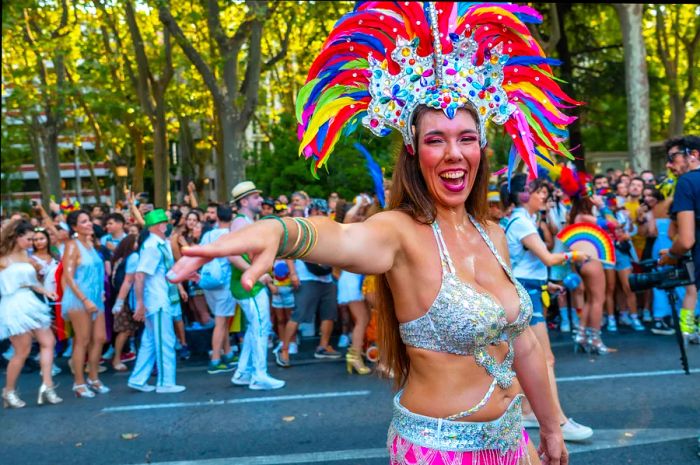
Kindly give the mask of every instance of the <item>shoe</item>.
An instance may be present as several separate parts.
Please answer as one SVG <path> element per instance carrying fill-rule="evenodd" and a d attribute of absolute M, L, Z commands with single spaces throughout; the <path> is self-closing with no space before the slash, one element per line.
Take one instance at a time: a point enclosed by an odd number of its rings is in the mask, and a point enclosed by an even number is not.
<path fill-rule="evenodd" d="M 285 386 L 286 382 L 282 380 L 276 379 L 268 375 L 264 375 L 264 376 L 251 380 L 248 386 L 250 390 L 273 390 L 282 388 Z"/>
<path fill-rule="evenodd" d="M 110 392 L 110 389 L 103 384 L 100 380 L 92 380 L 88 378 L 87 379 L 87 383 L 90 389 L 96 393 L 101 394 L 106 394 Z"/>
<path fill-rule="evenodd" d="M 222 362 L 226 364 L 234 369 L 237 368 L 239 360 L 239 356 L 235 354 L 232 352 L 230 356 L 228 355 L 222 355 Z"/>
<path fill-rule="evenodd" d="M 618 330 L 615 318 L 613 315 L 610 315 L 609 317 L 608 315 L 606 329 L 609 332 L 617 332 Z M 621 325 L 622 323 L 622 317 L 621 319 Z"/>
<path fill-rule="evenodd" d="M 273 349 L 275 345 L 273 340 L 270 338 L 268 338 L 267 345 L 267 349 Z"/>
<path fill-rule="evenodd" d="M 572 418 L 568 418 L 567 420 L 561 427 L 563 438 L 566 441 L 581 441 L 585 440 L 589 438 L 593 435 L 593 430 L 589 427 L 576 423 Z"/>
<path fill-rule="evenodd" d="M 660 319 L 655 319 L 651 327 L 651 332 L 656 335 L 675 335 L 675 330 L 669 327 L 664 320 Z"/>
<path fill-rule="evenodd" d="M 286 357 L 286 358 L 282 356 L 283 352 L 281 350 L 274 353 L 275 357 L 275 363 L 279 366 L 285 368 L 289 368 L 290 366 L 289 355 L 287 352 Z"/>
<path fill-rule="evenodd" d="M 128 367 L 123 363 L 119 362 L 120 363 L 114 364 L 112 365 L 113 369 L 118 372 L 123 372 L 128 371 Z"/>
<path fill-rule="evenodd" d="M 203 329 L 202 325 L 198 322 L 193 322 L 193 323 L 185 328 L 187 332 L 188 331 L 196 331 L 201 330 Z"/>
<path fill-rule="evenodd" d="M 631 325 L 634 330 L 639 332 L 644 331 L 646 329 L 642 323 L 639 319 L 638 315 L 634 314 L 630 317 L 632 323 Z"/>
<path fill-rule="evenodd" d="M 679 323 L 683 338 L 686 343 L 689 341 L 691 335 L 693 335 L 696 331 L 696 325 L 694 313 L 693 309 L 681 309 L 679 317 Z"/>
<path fill-rule="evenodd" d="M 533 413 L 527 415 L 523 413 L 522 419 L 522 423 L 524 428 L 539 428 L 540 426 L 538 421 L 536 417 Z"/>
<path fill-rule="evenodd" d="M 314 354 L 314 358 L 321 359 L 341 359 L 341 354 L 333 349 L 329 344 L 328 346 L 324 347 L 318 347 Z"/>
<path fill-rule="evenodd" d="M 72 390 L 77 398 L 94 398 L 96 394 L 91 390 L 89 389 L 87 385 L 83 384 L 77 385 L 73 384 Z"/>
<path fill-rule="evenodd" d="M 130 388 L 139 391 L 148 393 L 156 390 L 156 386 L 148 384 L 147 383 L 143 385 L 139 385 L 129 382 L 128 381 L 127 386 Z"/>
<path fill-rule="evenodd" d="M 341 348 L 345 348 L 349 347 L 350 343 L 350 340 L 347 334 L 341 334 L 338 341 L 338 347 Z"/>
<path fill-rule="evenodd" d="M 180 392 L 186 391 L 186 387 L 181 385 L 171 385 L 169 386 L 159 386 L 155 388 L 155 392 L 158 394 L 181 393 Z"/>
<path fill-rule="evenodd" d="M 346 355 L 346 367 L 348 374 L 352 374 L 354 369 L 360 375 L 365 375 L 370 373 L 371 369 L 364 364 L 363 358 L 361 354 L 351 347 L 348 351 Z"/>
<path fill-rule="evenodd" d="M 619 320 L 619 324 L 623 326 L 632 326 L 632 321 L 629 314 L 626 312 L 621 312 Z"/>
<path fill-rule="evenodd" d="M 600 330 L 595 329 L 591 328 L 586 328 L 586 348 L 588 353 L 592 354 L 603 355 L 607 355 L 612 352 L 616 352 L 618 350 L 609 348 L 604 344 L 600 336 Z"/>
<path fill-rule="evenodd" d="M 11 345 L 2 355 L 2 356 L 5 360 L 9 362 L 12 358 L 14 355 L 14 349 Z M 15 391 L 10 391 L 13 392 Z"/>
<path fill-rule="evenodd" d="M 653 320 L 651 313 L 649 309 L 643 309 L 643 314 L 642 321 L 645 323 L 651 323 Z"/>
<path fill-rule="evenodd" d="M 280 340 L 277 344 L 272 351 L 274 353 L 278 353 L 283 347 L 283 342 Z"/>
<path fill-rule="evenodd" d="M 569 332 L 571 331 L 571 327 L 570 322 L 567 318 L 566 320 L 562 319 L 560 323 L 560 332 Z"/>
<path fill-rule="evenodd" d="M 574 343 L 574 353 L 587 353 L 586 344 L 586 336 L 583 328 L 575 327 L 573 330 L 572 335 Z"/>
<path fill-rule="evenodd" d="M 182 346 L 178 353 L 180 360 L 189 360 L 191 356 L 191 353 L 187 346 L 185 345 L 186 346 Z"/>
<path fill-rule="evenodd" d="M 69 358 L 69 360 L 72 356 L 73 346 L 73 338 L 70 338 L 69 340 L 67 349 L 63 352 L 62 357 L 65 358 Z"/>
<path fill-rule="evenodd" d="M 290 342 L 289 345 L 288 353 L 291 355 L 295 355 L 298 354 L 298 344 L 295 342 Z"/>
<path fill-rule="evenodd" d="M 114 354 L 114 349 L 111 345 L 108 350 L 102 355 L 101 360 L 105 362 L 109 361 L 113 358 Z"/>
<path fill-rule="evenodd" d="M 58 396 L 55 391 L 55 385 L 50 387 L 42 383 L 39 389 L 38 394 L 37 404 L 42 405 L 46 402 L 53 405 L 63 402 L 63 399 Z"/>
<path fill-rule="evenodd" d="M 2 393 L 3 404 L 4 408 L 22 408 L 26 406 L 26 403 L 20 399 L 18 395 L 16 390 L 12 390 L 10 391 L 3 388 Z"/>
<path fill-rule="evenodd" d="M 233 366 L 228 364 L 221 360 L 216 361 L 210 361 L 207 371 L 208 374 L 214 374 L 233 371 L 236 368 Z"/>
<path fill-rule="evenodd" d="M 248 386 L 251 382 L 251 378 L 250 374 L 244 373 L 237 371 L 236 371 L 232 377 L 231 379 L 231 383 L 235 385 L 242 386 Z"/>
<path fill-rule="evenodd" d="M 136 354 L 133 352 L 129 352 L 125 353 L 121 353 L 120 360 L 122 363 L 126 363 L 132 361 L 136 359 Z"/>

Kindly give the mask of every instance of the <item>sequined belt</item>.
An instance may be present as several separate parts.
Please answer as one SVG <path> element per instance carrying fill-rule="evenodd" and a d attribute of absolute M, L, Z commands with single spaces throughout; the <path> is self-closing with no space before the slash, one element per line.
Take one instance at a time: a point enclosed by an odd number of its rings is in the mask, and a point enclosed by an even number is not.
<path fill-rule="evenodd" d="M 504 454 L 518 449 L 523 436 L 522 415 L 522 393 L 515 396 L 501 417 L 487 422 L 471 422 L 453 421 L 419 415 L 408 410 L 400 404 L 401 390 L 394 398 L 393 418 L 390 427 L 389 438 L 396 434 L 413 443 L 421 446 L 439 450 L 460 451 L 497 450 Z"/>

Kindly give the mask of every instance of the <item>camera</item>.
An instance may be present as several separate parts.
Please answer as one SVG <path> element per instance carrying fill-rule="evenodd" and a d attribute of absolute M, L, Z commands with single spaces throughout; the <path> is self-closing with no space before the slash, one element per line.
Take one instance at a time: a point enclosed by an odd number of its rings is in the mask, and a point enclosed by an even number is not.
<path fill-rule="evenodd" d="M 695 266 L 691 256 L 683 256 L 679 260 L 677 265 L 669 266 L 660 266 L 656 259 L 650 259 L 644 260 L 639 263 L 643 269 L 643 273 L 631 274 L 629 277 L 629 284 L 633 292 L 638 292 L 653 288 L 666 289 L 671 289 L 680 286 L 685 286 L 694 283 L 694 275 Z"/>

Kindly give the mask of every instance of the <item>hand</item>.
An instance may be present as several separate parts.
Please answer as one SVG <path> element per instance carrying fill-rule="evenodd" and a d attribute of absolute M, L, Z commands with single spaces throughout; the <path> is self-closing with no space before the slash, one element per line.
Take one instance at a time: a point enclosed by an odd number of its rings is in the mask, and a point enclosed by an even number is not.
<path fill-rule="evenodd" d="M 180 297 L 183 302 L 187 302 L 188 300 L 188 295 L 187 293 L 182 286 L 179 286 L 179 293 Z"/>
<path fill-rule="evenodd" d="M 590 259 L 591 257 L 590 255 L 584 252 L 580 251 L 572 251 L 572 261 L 579 263 L 581 263 L 586 261 Z"/>
<path fill-rule="evenodd" d="M 257 280 L 261 283 L 266 285 L 272 282 L 272 278 L 268 273 L 264 274 Z"/>
<path fill-rule="evenodd" d="M 257 280 L 272 268 L 283 234 L 283 227 L 276 220 L 263 220 L 234 232 L 222 236 L 214 242 L 206 245 L 196 245 L 183 249 L 183 255 L 168 273 L 168 279 L 175 284 L 191 278 L 204 264 L 217 257 L 239 256 L 247 253 L 252 261 L 249 268 L 242 274 L 241 282 L 245 290 L 251 290 Z"/>
<path fill-rule="evenodd" d="M 143 304 L 144 303 L 137 303 L 136 309 L 134 313 L 133 318 L 135 321 L 142 322 L 145 320 L 145 308 Z"/>
<path fill-rule="evenodd" d="M 115 303 L 112 308 L 112 314 L 117 314 L 121 312 L 123 308 L 124 303 L 124 299 L 116 299 Z"/>
<path fill-rule="evenodd" d="M 659 265 L 673 265 L 677 264 L 677 260 L 669 255 L 669 249 L 663 249 L 659 251 L 659 253 L 660 257 L 658 261 Z"/>
<path fill-rule="evenodd" d="M 190 181 L 187 185 L 187 189 L 190 194 L 196 190 L 196 187 L 193 181 Z"/>
<path fill-rule="evenodd" d="M 98 311 L 98 309 L 95 303 L 94 303 L 89 299 L 85 299 L 83 302 L 86 310 L 89 314 L 94 313 Z"/>
<path fill-rule="evenodd" d="M 564 291 L 564 287 L 558 284 L 550 282 L 548 282 L 547 285 L 548 292 L 551 294 L 556 294 L 560 293 Z"/>
<path fill-rule="evenodd" d="M 294 289 L 298 289 L 300 286 L 300 280 L 297 274 L 295 273 L 294 273 L 290 275 L 290 279 L 293 287 Z"/>
<path fill-rule="evenodd" d="M 270 290 L 273 295 L 278 295 L 279 293 L 279 288 L 273 284 L 270 284 L 268 285 Z"/>
<path fill-rule="evenodd" d="M 538 448 L 538 453 L 543 465 L 566 465 L 569 463 L 568 456 L 568 452 L 564 443 L 561 431 L 556 431 L 558 432 L 546 434 L 541 432 L 541 440 L 540 445 Z"/>
<path fill-rule="evenodd" d="M 58 296 L 56 292 L 46 291 L 45 290 L 44 294 L 48 299 L 52 301 L 56 301 L 58 300 Z"/>

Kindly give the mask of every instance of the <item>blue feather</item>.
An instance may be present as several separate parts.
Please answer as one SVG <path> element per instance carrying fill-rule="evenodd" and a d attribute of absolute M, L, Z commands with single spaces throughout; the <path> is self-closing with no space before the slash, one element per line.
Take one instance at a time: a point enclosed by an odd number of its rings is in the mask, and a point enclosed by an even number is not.
<path fill-rule="evenodd" d="M 320 153 L 323 147 L 326 138 L 330 123 L 330 120 L 321 125 L 319 128 L 316 138 L 317 152 Z"/>
<path fill-rule="evenodd" d="M 554 66 L 558 66 L 562 63 L 560 60 L 552 58 L 547 58 L 535 56 L 519 56 L 517 57 L 510 57 L 506 63 L 506 65 L 526 65 L 524 66 L 535 65 L 546 64 Z"/>
<path fill-rule="evenodd" d="M 383 174 L 380 166 L 376 162 L 366 148 L 356 141 L 353 145 L 365 158 L 367 167 L 374 184 L 375 193 L 380 204 L 383 208 L 385 207 L 384 184 Z"/>
<path fill-rule="evenodd" d="M 518 157 L 516 148 L 514 144 L 511 147 L 509 154 L 508 167 L 507 171 L 508 189 L 510 192 L 512 174 L 515 167 L 515 163 Z"/>

